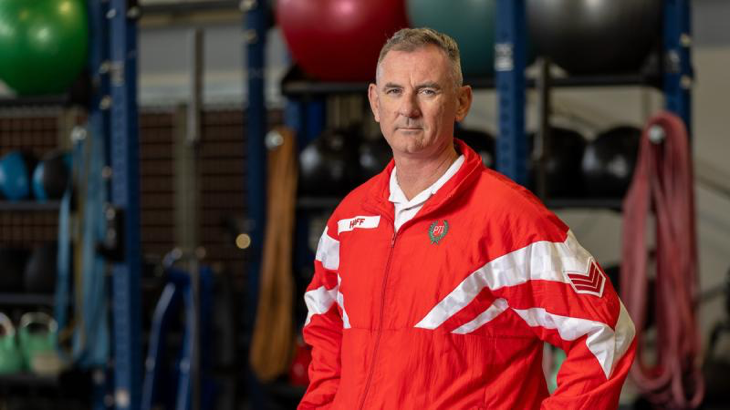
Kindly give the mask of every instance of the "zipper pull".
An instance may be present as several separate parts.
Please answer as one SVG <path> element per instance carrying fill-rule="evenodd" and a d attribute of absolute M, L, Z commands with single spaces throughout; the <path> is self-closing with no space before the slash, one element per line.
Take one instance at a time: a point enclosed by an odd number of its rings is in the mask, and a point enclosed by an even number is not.
<path fill-rule="evenodd" d="M 392 236 L 391 243 L 391 248 L 395 247 L 394 246 L 397 234 L 397 232 L 394 232 Z"/>

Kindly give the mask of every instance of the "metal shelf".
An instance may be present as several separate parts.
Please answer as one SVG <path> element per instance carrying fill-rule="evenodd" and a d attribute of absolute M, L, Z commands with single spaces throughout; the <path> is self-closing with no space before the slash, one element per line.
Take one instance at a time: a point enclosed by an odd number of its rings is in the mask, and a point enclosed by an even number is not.
<path fill-rule="evenodd" d="M 619 198 L 552 198 L 542 200 L 546 206 L 551 209 L 605 209 L 620 212 L 622 208 L 623 199 Z"/>
<path fill-rule="evenodd" d="M 43 376 L 28 372 L 20 372 L 22 373 L 8 374 L 4 374 L 0 375 L 0 386 L 46 387 L 58 387 L 60 384 L 60 380 L 59 376 Z"/>
<path fill-rule="evenodd" d="M 60 201 L 53 201 L 41 202 L 29 200 L 19 201 L 12 201 L 2 200 L 0 203 L 0 211 L 58 211 L 60 208 Z"/>
<path fill-rule="evenodd" d="M 341 197 L 308 197 L 301 197 L 297 198 L 296 208 L 300 210 L 322 210 L 335 209 L 342 199 Z"/>
<path fill-rule="evenodd" d="M 55 298 L 53 294 L 46 294 L 28 293 L 16 292 L 12 293 L 6 292 L 4 293 L 0 293 L 0 306 L 4 305 L 25 306 L 41 305 L 52 306 L 55 304 Z"/>
<path fill-rule="evenodd" d="M 282 93 L 288 97 L 310 97 L 324 96 L 332 94 L 366 94 L 369 82 L 330 82 L 317 80 L 308 76 L 297 66 L 292 66 L 282 80 Z M 660 89 L 662 85 L 662 73 L 655 72 L 653 73 L 624 73 L 593 75 L 582 75 L 558 77 L 553 77 L 551 87 L 556 88 L 593 87 L 636 86 L 654 87 Z M 494 89 L 496 85 L 494 76 L 487 77 L 468 77 L 464 79 L 464 83 L 470 85 L 475 89 Z M 526 78 L 526 87 L 531 88 L 536 87 L 536 80 L 532 78 Z"/>
<path fill-rule="evenodd" d="M 89 105 L 91 90 L 91 81 L 88 72 L 84 71 L 79 76 L 66 92 L 57 94 L 32 96 L 12 96 L 0 97 L 0 108 L 15 108 L 38 107 L 55 107 L 78 106 L 86 107 Z"/>

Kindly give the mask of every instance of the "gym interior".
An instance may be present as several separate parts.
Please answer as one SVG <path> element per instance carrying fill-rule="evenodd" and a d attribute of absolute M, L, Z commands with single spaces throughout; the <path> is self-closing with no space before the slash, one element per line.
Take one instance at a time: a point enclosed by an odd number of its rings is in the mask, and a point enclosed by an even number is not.
<path fill-rule="evenodd" d="M 87 409 L 296 409 L 307 388 L 311 350 L 300 336 L 308 314 L 303 294 L 312 279 L 317 243 L 331 213 L 349 191 L 383 171 L 393 156 L 369 108 L 367 94 L 383 42 L 401 27 L 431 27 L 453 37 L 460 46 L 464 83 L 473 87 L 472 111 L 453 133 L 480 154 L 485 165 L 527 187 L 566 224 L 600 263 L 633 317 L 640 348 L 620 398 L 620 409 L 730 409 L 730 172 L 726 94 L 730 96 L 730 2 L 721 0 L 1 0 L 0 13 L 0 410 Z M 639 191 L 642 172 L 650 172 L 661 192 L 638 220 L 630 192 Z M 546 344 L 542 365 L 549 390 L 556 390 L 564 351 Z M 678 132 L 655 125 L 654 117 L 668 112 L 681 122 Z M 644 270 L 621 274 L 628 254 L 643 257 Z"/>

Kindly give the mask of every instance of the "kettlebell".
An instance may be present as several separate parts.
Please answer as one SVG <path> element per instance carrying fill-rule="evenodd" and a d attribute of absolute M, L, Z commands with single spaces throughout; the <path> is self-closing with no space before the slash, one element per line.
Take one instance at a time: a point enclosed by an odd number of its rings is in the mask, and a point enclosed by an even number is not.
<path fill-rule="evenodd" d="M 62 362 L 56 350 L 56 344 L 58 328 L 57 322 L 48 314 L 41 312 L 30 312 L 24 314 L 20 319 L 19 335 L 20 343 L 23 357 L 28 368 L 35 373 L 43 375 L 57 375 L 62 369 Z"/>
<path fill-rule="evenodd" d="M 23 359 L 20 353 L 17 345 L 15 328 L 8 316 L 0 312 L 0 374 L 9 374 L 19 372 L 23 367 Z"/>

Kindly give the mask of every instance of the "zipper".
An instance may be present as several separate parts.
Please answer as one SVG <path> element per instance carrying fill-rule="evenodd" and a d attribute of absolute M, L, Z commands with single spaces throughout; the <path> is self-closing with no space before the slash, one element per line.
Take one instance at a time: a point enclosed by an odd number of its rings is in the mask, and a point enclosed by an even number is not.
<path fill-rule="evenodd" d="M 381 296 L 381 302 L 378 327 L 375 343 L 372 356 L 372 362 L 366 383 L 361 404 L 358 409 L 362 410 L 366 402 L 376 364 L 378 350 L 382 333 L 386 290 L 387 280 L 389 275 L 392 256 L 397 236 L 397 231 L 394 231 L 391 241 L 391 246 L 386 264 L 385 272 L 383 280 Z"/>

